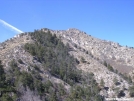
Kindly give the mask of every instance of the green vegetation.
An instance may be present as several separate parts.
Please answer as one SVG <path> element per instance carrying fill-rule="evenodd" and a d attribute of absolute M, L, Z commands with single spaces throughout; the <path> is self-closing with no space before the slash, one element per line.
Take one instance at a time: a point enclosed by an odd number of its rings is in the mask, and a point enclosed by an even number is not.
<path fill-rule="evenodd" d="M 8 84 L 7 80 L 6 79 L 6 74 L 1 63 L 1 60 L 0 62 L 0 101 L 13 101 L 12 97 L 8 95 L 10 94 L 8 93 L 15 93 L 16 92 L 14 88 Z"/>
<path fill-rule="evenodd" d="M 120 76 L 130 84 L 132 84 L 132 80 L 131 76 L 127 75 L 128 74 L 119 73 L 118 70 L 115 69 L 115 71 L 112 66 L 105 61 L 104 61 L 103 65 L 106 67 L 107 67 L 108 70 L 117 74 Z M 120 82 L 115 82 L 116 85 L 120 84 L 118 83 Z"/>
<path fill-rule="evenodd" d="M 71 57 L 68 52 L 69 52 L 69 47 L 68 43 L 66 46 L 54 35 L 50 34 L 50 32 L 46 33 L 44 32 L 36 31 L 30 34 L 34 40 L 36 40 L 34 44 L 27 44 L 25 45 L 25 49 L 34 56 L 38 58 L 38 61 L 44 64 L 44 69 L 49 71 L 52 75 L 57 77 L 63 80 L 71 85 L 75 83 L 75 82 L 79 82 L 81 78 L 80 71 L 77 70 L 75 66 L 77 63 L 76 59 L 74 59 L 72 55 Z"/>
<path fill-rule="evenodd" d="M 39 95 L 41 100 L 44 101 L 103 101 L 103 99 L 99 94 L 99 89 L 100 89 L 97 83 L 94 79 L 94 77 L 93 73 L 83 73 L 75 67 L 78 63 L 79 65 L 79 61 L 69 54 L 69 48 L 70 48 L 69 44 L 65 45 L 61 42 L 62 41 L 55 36 L 57 35 L 53 35 L 49 32 L 36 31 L 31 33 L 30 34 L 35 42 L 33 43 L 29 43 L 25 44 L 24 49 L 28 52 L 33 56 L 35 57 L 36 61 L 40 62 L 42 64 L 44 71 L 46 71 L 51 76 L 53 76 L 62 80 L 66 83 L 62 84 L 57 84 L 53 82 L 47 78 L 44 78 L 41 76 L 42 70 L 39 66 L 35 65 L 28 67 L 28 71 L 20 71 L 20 67 L 19 69 L 18 64 L 24 64 L 22 60 L 20 59 L 16 60 L 12 60 L 9 64 L 10 65 L 10 69 L 5 73 L 0 61 L 0 101 L 15 101 L 18 99 L 16 98 L 21 98 L 21 90 L 27 91 L 28 89 L 38 95 Z M 68 83 L 71 87 L 71 89 L 65 89 L 64 85 L 67 85 Z M 34 69 L 29 69 L 32 67 Z"/>
<path fill-rule="evenodd" d="M 23 64 L 23 62 L 20 58 L 18 61 L 20 64 Z"/>
<path fill-rule="evenodd" d="M 120 76 L 130 84 L 132 84 L 132 80 L 131 76 L 129 76 L 126 74 L 119 73 Z"/>
<path fill-rule="evenodd" d="M 132 86 L 130 86 L 129 88 L 130 94 L 129 92 L 130 97 L 134 97 L 134 85 Z"/>
<path fill-rule="evenodd" d="M 76 86 L 72 88 L 71 89 L 70 97 L 69 95 L 66 99 L 66 101 L 91 101 L 93 98 L 93 101 L 102 101 L 102 97 L 97 94 L 98 92 L 99 94 L 99 90 L 95 84 L 94 86 L 92 85 L 92 90 L 91 88 L 91 87 L 86 87 Z M 95 90 L 92 91 L 93 88 Z"/>
<path fill-rule="evenodd" d="M 82 63 L 86 63 L 86 60 L 82 57 L 81 56 L 81 61 Z"/>
<path fill-rule="evenodd" d="M 113 68 L 109 63 L 107 67 L 110 71 L 114 72 L 114 69 Z"/>
<path fill-rule="evenodd" d="M 107 67 L 108 70 L 112 72 L 117 72 L 117 70 L 114 70 L 112 66 L 105 61 L 104 62 L 104 66 Z"/>
<path fill-rule="evenodd" d="M 103 87 L 104 87 L 105 82 L 103 81 L 105 80 L 101 79 L 100 86 Z"/>
<path fill-rule="evenodd" d="M 117 85 L 118 85 L 118 79 L 115 77 L 113 80 L 114 84 Z"/>

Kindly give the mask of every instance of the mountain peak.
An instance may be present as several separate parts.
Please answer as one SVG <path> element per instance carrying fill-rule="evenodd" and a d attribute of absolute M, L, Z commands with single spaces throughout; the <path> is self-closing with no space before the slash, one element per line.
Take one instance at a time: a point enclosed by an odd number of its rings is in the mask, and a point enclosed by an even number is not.
<path fill-rule="evenodd" d="M 78 29 L 74 28 L 70 28 L 68 29 L 67 30 L 67 31 L 75 33 L 86 33 Z"/>
<path fill-rule="evenodd" d="M 81 31 L 79 29 L 73 28 L 70 28 L 66 30 L 70 31 Z"/>
<path fill-rule="evenodd" d="M 53 68 L 56 73 L 58 73 L 62 72 L 62 65 L 65 67 L 69 64 L 74 62 L 75 64 L 75 60 L 71 60 L 72 58 L 65 58 L 61 59 L 61 57 L 66 55 L 69 56 L 73 56 L 76 60 L 78 64 L 75 66 L 79 69 L 82 70 L 86 77 L 86 73 L 90 73 L 91 71 L 94 75 L 94 78 L 99 85 L 103 83 L 104 88 L 101 88 L 101 95 L 104 95 L 104 97 L 112 97 L 113 95 L 117 96 L 116 92 L 114 91 L 118 86 L 119 90 L 118 92 L 120 95 L 120 91 L 123 91 L 124 95 L 124 97 L 128 97 L 129 95 L 129 90 L 124 90 L 124 88 L 128 89 L 131 84 L 129 84 L 126 75 L 124 77 L 123 74 L 125 73 L 131 77 L 129 79 L 134 76 L 133 69 L 134 71 L 134 49 L 131 49 L 127 47 L 123 47 L 116 43 L 109 41 L 98 39 L 93 37 L 78 29 L 74 28 L 70 28 L 66 30 L 52 30 L 47 28 L 43 28 L 43 29 L 32 32 L 19 34 L 9 40 L 4 42 L 0 44 L 0 59 L 7 70 L 12 66 L 8 66 L 13 58 L 14 59 L 18 65 L 18 68 L 22 71 L 26 71 L 27 73 L 31 73 L 33 72 L 32 77 L 35 73 L 31 70 L 35 70 L 44 80 L 47 77 L 53 84 L 58 83 L 62 83 L 64 87 L 68 90 L 70 89 L 71 85 L 70 86 L 68 82 L 66 82 L 66 76 L 63 76 L 62 80 L 57 74 L 55 74 L 51 75 L 51 69 Z M 69 62 L 64 65 L 60 63 L 65 59 L 65 62 Z M 57 72 L 59 66 L 57 65 L 61 64 L 60 71 Z M 23 97 L 29 98 L 30 99 L 27 95 L 25 93 Z M 80 80 L 78 83 L 82 88 L 81 82 Z M 68 47 L 67 48 L 63 47 L 62 48 L 63 44 Z M 58 58 L 60 62 L 55 62 Z M 49 63 L 46 63 L 47 58 L 49 61 Z M 42 101 L 38 99 L 39 100 L 32 100 L 35 101 Z M 104 89 L 105 87 L 109 89 L 109 90 Z M 56 39 L 57 36 L 60 39 Z M 55 50 L 55 47 L 57 47 L 57 50 Z M 61 51 L 65 49 L 67 49 L 65 51 Z M 44 64 L 47 67 L 44 68 Z M 103 93 L 107 91 L 107 94 Z M 28 93 L 30 92 L 26 91 L 24 91 Z M 53 36 L 55 33 L 56 37 L 55 36 Z M 39 66 L 39 69 L 36 67 Z M 26 49 L 23 47 L 27 47 Z M 42 63 L 43 61 L 44 63 L 43 65 Z M 55 67 L 55 63 L 57 64 Z M 72 71 L 72 67 L 70 70 Z M 58 52 L 55 54 L 53 53 Z M 90 85 L 90 82 L 89 84 L 86 85 Z M 54 61 L 54 63 L 51 62 Z M 43 82 L 42 79 L 41 82 Z M 70 64 L 69 67 L 71 66 Z M 71 72 L 66 72 L 69 73 Z M 87 80 L 89 83 L 88 79 Z"/>

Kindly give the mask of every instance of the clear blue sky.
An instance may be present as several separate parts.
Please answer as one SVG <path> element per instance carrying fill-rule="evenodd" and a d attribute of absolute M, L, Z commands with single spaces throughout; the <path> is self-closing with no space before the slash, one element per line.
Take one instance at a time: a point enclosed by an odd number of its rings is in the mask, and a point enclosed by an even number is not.
<path fill-rule="evenodd" d="M 69 28 L 76 28 L 86 32 L 87 33 L 95 37 L 120 43 L 120 44 L 125 46 L 125 45 L 134 47 L 134 0 L 1 0 L 0 7 L 0 19 L 1 19 L 12 25 L 25 32 L 26 31 L 32 31 L 35 29 L 46 28 L 58 30 L 65 30 Z M 11 31 L 7 28 L 0 27 L 0 33 L 2 37 L 0 37 L 0 41 L 2 41 L 9 37 L 13 36 L 17 33 Z"/>

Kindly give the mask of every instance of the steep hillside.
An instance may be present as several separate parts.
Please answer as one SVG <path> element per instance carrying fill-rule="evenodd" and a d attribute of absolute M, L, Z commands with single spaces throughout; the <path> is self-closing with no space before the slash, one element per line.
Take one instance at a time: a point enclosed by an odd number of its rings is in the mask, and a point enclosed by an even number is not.
<path fill-rule="evenodd" d="M 133 76 L 134 62 L 133 64 L 134 56 L 134 49 L 132 48 L 121 46 L 117 43 L 111 42 L 106 41 L 95 38 L 77 29 L 59 30 L 52 30 L 45 28 L 40 30 L 36 30 L 33 32 L 24 33 L 16 36 L 15 37 L 0 44 L 0 58 L 1 62 L 0 69 L 1 76 L 0 80 L 0 101 L 36 101 L 103 101 L 107 98 L 115 97 L 122 98 L 129 98 L 134 96 Z"/>
<path fill-rule="evenodd" d="M 86 50 L 91 52 L 93 56 L 101 61 L 106 61 L 112 64 L 113 62 L 113 67 L 114 67 L 120 71 L 124 73 L 124 72 L 128 72 L 127 73 L 131 71 L 132 70 L 133 70 L 134 65 L 133 60 L 134 62 L 134 50 L 132 46 L 131 48 L 122 46 L 117 43 L 112 42 L 98 39 L 86 34 L 86 33 L 76 29 L 67 29 L 69 30 L 57 31 L 51 30 L 52 34 L 53 33 L 59 34 L 57 35 L 64 37 L 62 38 L 66 39 L 72 43 L 74 43 L 80 47 Z M 122 67 L 124 67 L 124 69 L 128 68 L 127 69 L 126 71 L 122 71 Z M 42 30 L 44 30 L 43 28 Z"/>
<path fill-rule="evenodd" d="M 76 68 L 79 63 L 79 61 L 72 56 L 69 52 L 71 48 L 68 44 L 64 45 L 61 41 L 61 40 L 56 37 L 56 35 L 51 35 L 51 33 L 50 32 L 34 31 L 36 32 L 31 32 L 27 34 L 22 34 L 17 37 L 7 41 L 1 44 L 1 61 L 2 61 L 0 66 L 1 76 L 0 74 L 1 79 L 0 84 L 0 101 L 31 101 L 29 100 L 38 101 L 69 101 L 82 100 L 86 101 L 93 100 L 101 101 L 103 98 L 99 93 L 99 87 L 96 81 L 94 80 L 93 73 L 82 73 L 82 71 Z"/>

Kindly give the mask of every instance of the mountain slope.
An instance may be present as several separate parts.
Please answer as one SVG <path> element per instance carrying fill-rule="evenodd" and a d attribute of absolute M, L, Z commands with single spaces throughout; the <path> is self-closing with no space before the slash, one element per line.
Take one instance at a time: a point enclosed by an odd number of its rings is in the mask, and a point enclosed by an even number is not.
<path fill-rule="evenodd" d="M 69 29 L 65 31 L 53 31 L 53 30 L 50 32 L 55 33 L 61 36 L 66 39 L 67 39 L 73 43 L 74 43 L 88 51 L 90 51 L 94 56 L 96 58 L 100 59 L 101 61 L 108 60 L 118 64 L 122 66 L 122 65 L 129 66 L 128 68 L 130 68 L 128 72 L 130 72 L 134 66 L 133 59 L 134 61 L 134 49 L 132 48 L 121 46 L 117 43 L 112 42 L 98 39 L 86 34 L 86 33 L 76 29 Z M 116 68 L 118 69 L 117 66 Z"/>
<path fill-rule="evenodd" d="M 119 97 L 128 98 L 134 94 L 134 90 L 128 90 L 132 86 L 133 88 L 132 80 L 133 82 L 133 67 L 134 69 L 133 59 L 134 49 L 132 48 L 120 46 L 119 44 L 98 39 L 86 34 L 86 33 L 76 29 L 60 30 L 52 30 L 44 28 L 40 30 L 36 30 L 33 32 L 24 33 L 17 36 L 0 44 L 0 60 L 2 60 L 2 64 L 5 71 L 6 81 L 7 87 L 15 89 L 8 93 L 5 91 L 1 91 L 1 99 L 4 99 L 4 101 L 8 101 L 7 99 L 9 98 L 15 101 L 17 99 L 23 101 L 27 101 L 32 99 L 34 101 L 71 101 L 75 100 L 80 101 L 82 100 L 87 101 L 102 101 L 106 98 L 113 97 Z M 7 85 L 8 81 L 14 85 Z M 14 92 L 19 92 L 20 94 L 16 93 Z"/>
<path fill-rule="evenodd" d="M 45 33 L 45 32 L 40 31 L 36 31 L 26 34 L 22 34 L 17 37 L 7 41 L 4 43 L 2 43 L 3 49 L 1 49 L 1 58 L 3 66 L 1 65 L 0 71 L 1 70 L 2 72 L 4 67 L 5 71 L 6 72 L 3 72 L 4 77 L 0 82 L 1 86 L 0 89 L 1 93 L 0 97 L 0 101 L 17 101 L 15 100 L 27 101 L 31 100 L 36 101 L 62 101 L 85 100 L 102 100 L 102 98 L 100 94 L 99 93 L 99 88 L 97 83 L 94 79 L 92 74 L 88 73 L 89 76 L 87 80 L 88 84 L 86 84 L 83 86 L 81 85 L 87 77 L 86 78 L 86 74 L 80 73 L 82 72 L 75 67 L 78 65 L 79 61 L 72 56 L 68 53 L 70 51 L 70 47 L 68 44 L 66 45 L 63 44 L 60 39 L 56 38 L 56 35 L 52 35 L 49 31 Z M 87 90 L 90 86 L 94 86 L 91 88 L 94 90 L 89 89 Z M 78 93 L 77 90 L 81 90 Z M 91 95 L 91 97 L 90 97 L 86 95 Z"/>

